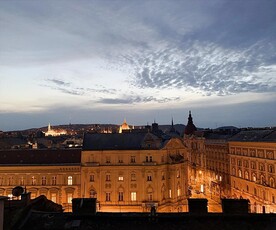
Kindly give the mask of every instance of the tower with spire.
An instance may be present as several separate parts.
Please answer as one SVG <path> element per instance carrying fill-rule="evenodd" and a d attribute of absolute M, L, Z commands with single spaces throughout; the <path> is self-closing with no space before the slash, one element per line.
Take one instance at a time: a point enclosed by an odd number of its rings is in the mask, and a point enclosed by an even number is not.
<path fill-rule="evenodd" d="M 187 124 L 185 128 L 184 133 L 186 135 L 193 135 L 197 129 L 193 122 L 193 117 L 192 119 L 191 111 L 189 111 L 188 123 Z"/>

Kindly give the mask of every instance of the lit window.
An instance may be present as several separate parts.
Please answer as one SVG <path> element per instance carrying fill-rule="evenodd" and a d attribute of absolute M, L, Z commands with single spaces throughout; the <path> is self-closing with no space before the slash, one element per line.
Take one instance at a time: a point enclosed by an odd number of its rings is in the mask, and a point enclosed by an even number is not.
<path fill-rule="evenodd" d="M 13 199 L 13 195 L 12 194 L 8 194 L 9 200 L 12 200 Z"/>
<path fill-rule="evenodd" d="M 68 176 L 67 183 L 68 185 L 72 185 L 73 184 L 73 180 L 72 176 Z"/>
<path fill-rule="evenodd" d="M 118 195 L 118 201 L 123 201 L 123 192 L 119 192 Z"/>
<path fill-rule="evenodd" d="M 238 172 L 238 176 L 241 177 L 242 177 L 242 172 L 239 168 Z"/>
<path fill-rule="evenodd" d="M 56 176 L 52 176 L 52 185 L 56 185 L 56 180 L 57 180 Z"/>
<path fill-rule="evenodd" d="M 111 199 L 111 197 L 110 194 L 111 196 L 110 192 L 106 192 L 106 201 L 110 201 Z"/>
<path fill-rule="evenodd" d="M 136 201 L 136 192 L 131 192 L 131 201 Z"/>
<path fill-rule="evenodd" d="M 177 196 L 179 197 L 181 194 L 181 189 L 179 187 L 177 190 Z"/>
<path fill-rule="evenodd" d="M 119 176 L 118 179 L 119 181 L 123 181 L 124 180 L 123 176 Z"/>
<path fill-rule="evenodd" d="M 172 191 L 173 190 L 169 189 L 169 198 L 172 198 Z"/>
<path fill-rule="evenodd" d="M 177 170 L 177 178 L 180 178 L 180 172 L 181 171 Z M 200 173 L 201 175 L 201 170 Z"/>
<path fill-rule="evenodd" d="M 35 176 L 32 176 L 31 179 L 31 184 L 34 185 L 36 184 L 36 180 Z"/>
<path fill-rule="evenodd" d="M 72 193 L 67 193 L 67 203 L 72 203 L 73 195 Z"/>
<path fill-rule="evenodd" d="M 256 174 L 253 173 L 252 175 L 252 179 L 255 183 L 256 181 Z"/>
<path fill-rule="evenodd" d="M 24 177 L 22 177 L 24 176 L 20 177 L 20 184 L 21 186 L 24 185 Z M 0 183 L 0 185 L 1 185 L 1 184 Z"/>
<path fill-rule="evenodd" d="M 57 203 L 57 194 L 56 193 L 52 193 L 51 196 L 51 201 Z"/>
<path fill-rule="evenodd" d="M 46 176 L 42 176 L 42 185 L 46 185 Z"/>

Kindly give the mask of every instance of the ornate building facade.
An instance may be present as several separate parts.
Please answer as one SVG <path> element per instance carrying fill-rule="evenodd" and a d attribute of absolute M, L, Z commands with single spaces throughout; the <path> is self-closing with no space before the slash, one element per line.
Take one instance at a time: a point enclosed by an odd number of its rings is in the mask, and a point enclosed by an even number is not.
<path fill-rule="evenodd" d="M 259 213 L 264 212 L 268 213 L 272 212 L 276 212 L 276 170 L 276 132 L 271 130 L 259 130 L 255 131 L 245 131 L 241 132 L 229 140 L 230 158 L 231 189 L 232 196 L 237 198 L 241 197 L 250 200 L 251 207 L 251 211 Z"/>
<path fill-rule="evenodd" d="M 82 152 L 82 186 L 82 197 L 97 197 L 100 211 L 135 211 L 135 212 L 148 211 L 153 205 L 160 211 L 182 211 L 187 198 L 187 159 L 187 152 L 182 140 L 175 138 L 168 140 L 161 139 L 150 133 L 124 133 L 111 135 L 99 134 L 86 134 L 84 141 L 84 148 Z"/>
<path fill-rule="evenodd" d="M 12 189 L 17 186 L 22 186 L 26 192 L 31 192 L 31 199 L 35 198 L 40 195 L 45 195 L 48 199 L 53 201 L 62 205 L 65 211 L 71 211 L 71 199 L 81 196 L 80 183 L 81 185 L 80 168 L 80 161 L 81 149 L 77 150 L 20 150 L 0 151 L 0 196 L 7 196 L 12 198 Z"/>

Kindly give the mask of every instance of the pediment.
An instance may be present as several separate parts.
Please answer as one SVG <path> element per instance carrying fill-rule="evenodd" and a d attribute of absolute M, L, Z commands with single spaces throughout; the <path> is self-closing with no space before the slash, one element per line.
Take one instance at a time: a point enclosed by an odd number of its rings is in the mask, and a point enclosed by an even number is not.
<path fill-rule="evenodd" d="M 182 149 L 187 148 L 183 145 L 185 144 L 178 138 L 171 138 L 165 145 L 163 148 L 164 149 Z"/>

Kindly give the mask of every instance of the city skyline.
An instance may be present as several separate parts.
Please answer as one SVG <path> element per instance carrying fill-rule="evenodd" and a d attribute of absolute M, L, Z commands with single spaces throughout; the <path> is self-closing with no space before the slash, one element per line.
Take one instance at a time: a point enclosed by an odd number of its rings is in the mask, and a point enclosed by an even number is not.
<path fill-rule="evenodd" d="M 121 124 L 125 117 L 129 124 L 141 125 L 155 121 L 160 124 L 170 124 L 172 117 L 175 123 L 186 124 L 189 110 L 191 110 L 196 126 L 204 128 L 215 128 L 221 126 L 232 125 L 238 127 L 256 127 L 275 126 L 276 70 L 276 1 L 270 1 L 190 1 L 48 1 L 44 2 L 30 1 L 0 1 L 0 129 L 5 131 L 41 127 L 50 124 L 102 123 Z"/>

